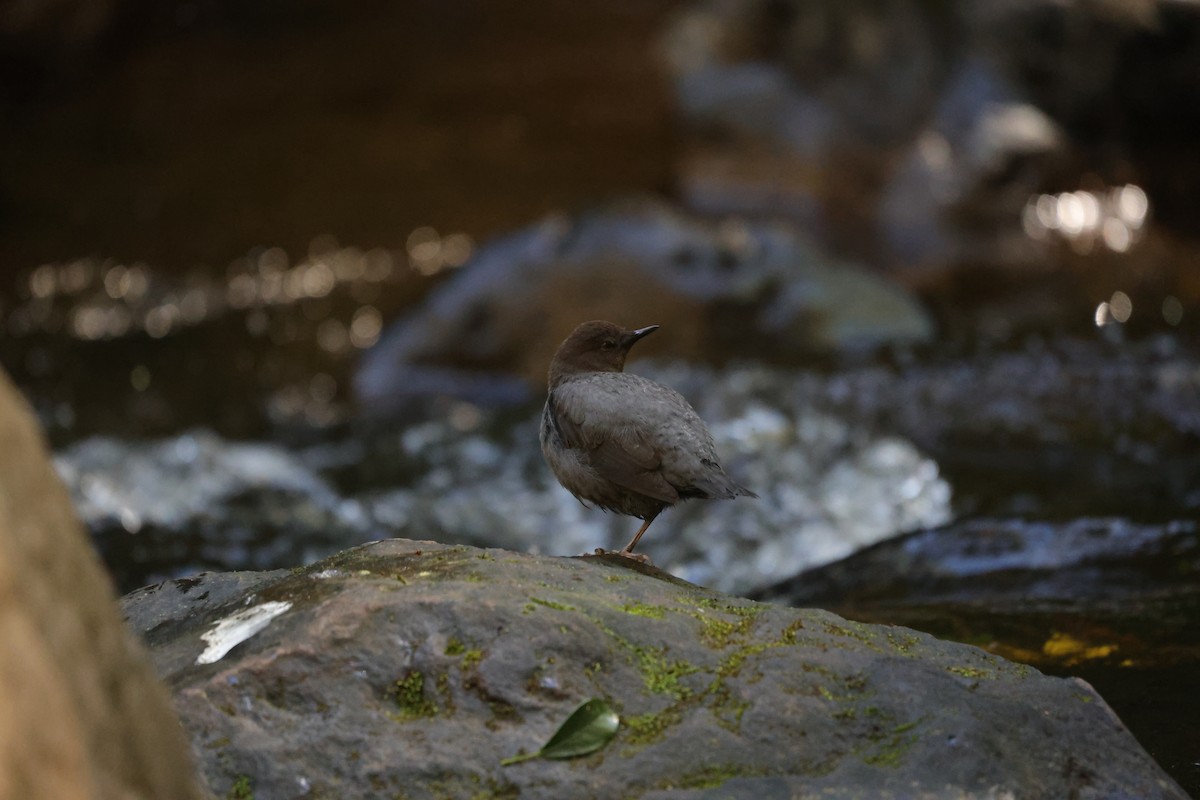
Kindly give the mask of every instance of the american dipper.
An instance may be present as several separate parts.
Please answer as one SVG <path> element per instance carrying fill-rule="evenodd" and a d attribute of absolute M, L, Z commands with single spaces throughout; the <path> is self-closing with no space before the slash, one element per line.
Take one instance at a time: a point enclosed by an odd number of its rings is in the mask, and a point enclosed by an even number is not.
<path fill-rule="evenodd" d="M 618 554 L 636 559 L 632 551 L 647 528 L 664 509 L 684 499 L 758 497 L 729 478 L 719 464 L 711 434 L 690 404 L 677 391 L 645 378 L 622 372 L 630 347 L 658 328 L 658 324 L 631 331 L 604 320 L 581 323 L 557 349 L 549 367 L 549 392 L 542 418 L 540 438 L 543 455 L 560 483 L 586 506 L 589 502 L 605 510 L 643 519 L 640 529 Z"/>

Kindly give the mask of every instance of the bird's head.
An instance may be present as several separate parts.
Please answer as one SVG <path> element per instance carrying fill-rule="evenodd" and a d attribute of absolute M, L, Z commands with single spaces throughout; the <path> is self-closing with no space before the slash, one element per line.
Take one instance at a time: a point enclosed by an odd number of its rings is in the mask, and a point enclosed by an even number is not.
<path fill-rule="evenodd" d="M 623 328 L 613 323 L 604 321 L 590 321 L 579 325 L 560 345 L 551 362 L 549 378 L 552 387 L 565 378 L 576 374 L 594 372 L 622 372 L 629 351 L 634 344 L 647 335 L 658 329 L 658 324 L 632 330 Z"/>

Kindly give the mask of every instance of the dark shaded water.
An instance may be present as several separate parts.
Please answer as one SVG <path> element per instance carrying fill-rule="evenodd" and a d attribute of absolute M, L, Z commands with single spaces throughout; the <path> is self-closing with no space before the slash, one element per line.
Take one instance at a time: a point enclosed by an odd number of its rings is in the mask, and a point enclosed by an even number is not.
<path fill-rule="evenodd" d="M 1156 630 L 1147 631 L 1143 617 L 1131 626 L 1112 626 L 1069 612 L 1042 614 L 1009 614 L 982 607 L 949 609 L 945 606 L 916 609 L 867 612 L 839 608 L 832 602 L 826 606 L 859 621 L 906 625 L 948 639 L 970 642 L 1010 659 L 1032 664 L 1046 674 L 1083 678 L 1099 692 L 1160 765 L 1192 795 L 1200 785 L 1200 736 L 1195 721 L 1200 713 L 1200 700 L 1194 690 L 1200 644 L 1193 635 L 1156 641 Z M 1179 604 L 1174 612 L 1193 621 L 1200 609 L 1194 596 L 1186 606 Z"/>
<path fill-rule="evenodd" d="M 361 350 L 375 341 L 378 331 L 345 345 L 358 311 L 386 322 L 420 298 L 444 264 L 409 257 L 423 243 L 457 241 L 460 263 L 479 242 L 544 215 L 618 193 L 663 190 L 670 185 L 672 148 L 669 100 L 652 47 L 673 2 L 616 2 L 583 10 L 571 2 L 472 4 L 417 2 L 245 9 L 235 2 L 146 9 L 137 21 L 122 18 L 88 57 L 5 73 L 10 104 L 0 123 L 0 299 L 2 363 L 31 395 L 57 444 L 92 433 L 154 436 L 201 424 L 233 436 L 263 435 L 271 422 L 303 421 L 314 375 L 318 398 L 346 401 L 345 380 Z M 361 268 L 323 292 L 259 293 L 238 303 L 237 274 L 266 279 L 338 248 L 338 240 L 390 262 L 383 275 L 363 280 Z M 79 307 L 99 309 L 98 324 L 80 324 Z M 184 306 L 190 292 L 204 301 L 189 321 Z M 113 279 L 114 267 L 139 281 Z"/>
<path fill-rule="evenodd" d="M 40 91 L 7 109 L 0 123 L 1 270 L 11 276 L 39 264 L 91 254 L 178 272 L 200 263 L 215 271 L 254 247 L 280 245 L 296 258 L 318 234 L 332 234 L 355 246 L 400 248 L 419 226 L 484 238 L 553 211 L 619 192 L 664 189 L 670 184 L 672 139 L 668 97 L 651 45 L 676 2 L 622 0 L 583 8 L 565 0 L 537 2 L 442 3 L 421 0 L 401 3 L 304 4 L 303 10 L 265 4 L 252 14 L 233 2 L 140 8 L 146 15 L 89 61 L 41 83 Z M 27 74 L 9 73 L 9 81 L 24 84 Z"/>

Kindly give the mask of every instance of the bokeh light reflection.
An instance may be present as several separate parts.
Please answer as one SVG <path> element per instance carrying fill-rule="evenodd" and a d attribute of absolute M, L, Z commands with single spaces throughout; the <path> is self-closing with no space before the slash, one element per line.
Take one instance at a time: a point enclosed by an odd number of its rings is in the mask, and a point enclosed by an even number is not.
<path fill-rule="evenodd" d="M 3 328 L 14 337 L 56 332 L 64 328 L 71 337 L 87 341 L 121 338 L 132 333 L 143 333 L 158 340 L 208 322 L 231 311 L 245 314 L 245 329 L 256 338 L 271 331 L 263 309 L 296 305 L 321 334 L 317 339 L 322 351 L 335 354 L 346 350 L 340 339 L 362 349 L 377 340 L 382 324 L 378 309 L 381 284 L 398 279 L 396 254 L 385 249 L 340 248 L 332 235 L 313 238 L 306 259 L 293 265 L 287 252 L 279 247 L 260 248 L 229 264 L 223 282 L 204 270 L 194 270 L 179 280 L 155 272 L 144 263 L 121 264 L 110 260 L 80 259 L 65 263 L 45 263 L 27 272 L 17 285 L 18 303 L 4 314 Z M 443 236 L 430 226 L 420 226 L 407 235 L 402 260 L 415 275 L 431 275 L 466 264 L 473 252 L 474 241 L 462 231 Z M 275 331 L 275 337 L 283 342 L 298 338 L 294 331 Z M 335 327 L 322 324 L 332 316 L 339 316 L 343 338 Z M 353 310 L 346 311 L 346 296 L 356 304 Z"/>
<path fill-rule="evenodd" d="M 1072 249 L 1085 256 L 1099 246 L 1117 253 L 1125 253 L 1140 240 L 1150 212 L 1149 198 L 1141 188 L 1132 183 L 1098 192 L 1083 190 L 1053 194 L 1041 194 L 1029 199 L 1022 214 L 1022 222 L 1026 234 L 1035 240 L 1044 241 L 1056 236 L 1065 241 Z"/>
<path fill-rule="evenodd" d="M 327 426 L 345 420 L 349 399 L 341 388 L 359 353 L 379 341 L 387 316 L 421 296 L 428 278 L 464 265 L 474 253 L 474 239 L 462 232 L 441 233 L 427 224 L 403 236 L 403 249 L 341 247 L 333 236 L 317 236 L 298 259 L 280 247 L 257 247 L 218 270 L 200 267 L 173 273 L 138 262 L 91 258 L 38 265 L 17 275 L 9 300 L 0 309 L 0 340 L 11 337 L 15 355 L 28 367 L 22 379 L 51 398 L 38 410 L 52 434 L 65 434 L 83 418 L 86 425 L 120 425 L 126 420 L 167 428 L 183 419 L 206 419 L 220 405 L 223 424 L 242 431 L 273 423 Z M 111 402 L 95 403 L 96 390 L 85 390 L 59 378 L 92 357 L 112 364 L 117 381 L 102 390 L 118 392 Z M 199 364 L 179 359 L 180 348 L 225 354 L 222 364 Z M 248 395 L 256 399 L 253 410 L 237 405 Z M 72 348 L 71 342 L 89 343 L 89 348 Z M 193 383 L 203 375 L 204 387 Z"/>
<path fill-rule="evenodd" d="M 1133 311 L 1133 305 L 1132 300 L 1127 293 L 1117 289 L 1108 300 L 1099 304 L 1095 311 L 1095 323 L 1098 328 L 1115 323 L 1125 324 L 1130 318 Z"/>
<path fill-rule="evenodd" d="M 382 319 L 378 310 L 372 306 L 364 306 L 355 311 L 350 327 L 350 339 L 354 346 L 361 349 L 369 347 L 377 341 L 382 329 Z"/>

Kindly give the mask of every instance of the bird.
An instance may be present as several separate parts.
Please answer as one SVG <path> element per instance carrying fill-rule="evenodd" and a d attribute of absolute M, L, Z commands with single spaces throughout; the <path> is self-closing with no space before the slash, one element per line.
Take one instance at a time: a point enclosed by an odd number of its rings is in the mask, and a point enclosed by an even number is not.
<path fill-rule="evenodd" d="M 540 442 L 544 458 L 558 481 L 586 507 L 589 503 L 604 510 L 639 518 L 643 521 L 633 538 L 616 554 L 648 563 L 647 557 L 633 552 L 643 534 L 664 509 L 686 499 L 727 499 L 759 496 L 731 479 L 721 467 L 710 431 L 687 400 L 673 389 L 638 375 L 623 372 L 629 349 L 661 326 L 655 325 L 630 330 L 605 320 L 583 322 L 560 344 L 549 365 L 548 394 L 540 423 Z"/>

